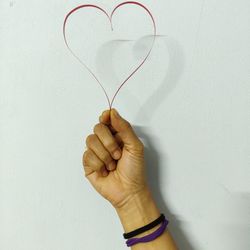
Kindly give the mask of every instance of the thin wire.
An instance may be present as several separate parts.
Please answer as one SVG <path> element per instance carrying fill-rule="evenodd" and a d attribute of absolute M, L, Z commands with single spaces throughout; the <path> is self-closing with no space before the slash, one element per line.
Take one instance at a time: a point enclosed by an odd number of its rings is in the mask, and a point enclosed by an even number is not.
<path fill-rule="evenodd" d="M 69 12 L 65 17 L 63 24 L 63 35 L 64 41 L 67 47 L 73 56 L 78 60 L 80 64 L 86 68 L 90 74 L 91 74 L 101 87 L 106 97 L 108 102 L 109 107 L 110 111 L 115 98 L 122 87 L 141 67 L 145 62 L 149 56 L 151 52 L 154 45 L 156 34 L 156 26 L 154 18 L 150 11 L 142 4 L 138 2 L 132 1 L 127 1 L 117 5 L 113 10 L 110 16 L 109 15 L 104 9 L 96 5 L 88 4 L 81 5 L 76 7 Z M 113 97 L 111 102 L 105 90 L 105 89 L 97 77 L 94 73 L 74 52 L 70 47 L 67 40 L 66 35 L 66 25 L 69 17 L 75 12 L 83 8 L 95 8 L 103 12 L 108 18 L 111 26 L 111 30 L 113 31 L 113 29 L 112 18 L 117 9 L 128 4 L 133 4 L 142 7 L 149 15 L 150 16 L 153 23 L 154 32 L 153 35 L 153 41 L 149 50 L 145 57 L 142 61 L 129 75 L 121 84 L 115 93 Z"/>

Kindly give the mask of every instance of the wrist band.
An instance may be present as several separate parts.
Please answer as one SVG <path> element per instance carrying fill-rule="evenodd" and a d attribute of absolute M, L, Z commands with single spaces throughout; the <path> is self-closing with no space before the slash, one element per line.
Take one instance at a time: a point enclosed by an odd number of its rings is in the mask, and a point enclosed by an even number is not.
<path fill-rule="evenodd" d="M 126 242 L 127 246 L 129 247 L 138 243 L 143 243 L 151 241 L 155 239 L 161 235 L 165 230 L 168 223 L 169 222 L 165 219 L 162 224 L 160 228 L 159 228 L 154 232 L 148 235 L 141 238 L 136 238 L 128 239 Z"/>
<path fill-rule="evenodd" d="M 158 218 L 154 221 L 142 227 L 128 233 L 124 233 L 123 236 L 126 240 L 127 239 L 131 238 L 139 234 L 144 233 L 144 232 L 153 228 L 165 220 L 165 218 L 164 214 L 161 214 L 159 218 Z"/>

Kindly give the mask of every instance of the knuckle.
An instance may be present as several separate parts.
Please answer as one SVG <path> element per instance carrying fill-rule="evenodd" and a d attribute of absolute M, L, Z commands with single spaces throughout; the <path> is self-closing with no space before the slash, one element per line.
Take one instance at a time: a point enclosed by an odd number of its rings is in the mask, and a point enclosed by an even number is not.
<path fill-rule="evenodd" d="M 99 170 L 101 167 L 105 166 L 104 163 L 97 158 L 95 157 L 94 156 L 92 152 L 88 150 L 89 151 L 85 151 L 83 155 L 83 159 L 82 159 L 84 167 L 86 168 L 86 167 L 91 169 L 93 171 Z"/>
<path fill-rule="evenodd" d="M 93 144 L 96 139 L 96 135 L 95 134 L 91 134 L 87 136 L 86 140 L 86 144 L 89 145 Z"/>
<path fill-rule="evenodd" d="M 82 158 L 82 162 L 84 166 L 87 165 L 88 156 L 86 155 L 88 155 L 88 151 L 85 151 Z"/>
<path fill-rule="evenodd" d="M 90 175 L 93 171 L 93 169 L 89 166 L 84 166 L 84 176 L 87 177 L 89 176 L 87 175 Z"/>
<path fill-rule="evenodd" d="M 99 123 L 95 125 L 93 131 L 94 133 L 98 133 L 101 129 L 102 131 L 103 125 L 103 124 Z"/>

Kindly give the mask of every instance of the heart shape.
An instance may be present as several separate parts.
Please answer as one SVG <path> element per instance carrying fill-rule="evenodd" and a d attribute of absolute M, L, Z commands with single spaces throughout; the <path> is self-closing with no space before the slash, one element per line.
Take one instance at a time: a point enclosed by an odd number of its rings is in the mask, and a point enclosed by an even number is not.
<path fill-rule="evenodd" d="M 115 98 L 122 87 L 142 66 L 145 62 L 149 56 L 154 45 L 156 34 L 156 27 L 155 23 L 154 18 L 149 9 L 142 4 L 138 2 L 132 1 L 128 1 L 119 4 L 114 8 L 110 15 L 102 8 L 96 5 L 88 4 L 81 5 L 76 7 L 69 12 L 66 16 L 64 20 L 63 27 L 63 33 L 64 41 L 67 47 L 71 53 L 89 72 L 95 79 L 101 87 L 107 99 L 109 105 L 109 109 L 111 109 Z M 70 47 L 66 38 L 66 26 L 68 19 L 72 14 L 81 9 L 86 8 L 94 8 L 101 11 L 102 13 L 106 15 L 110 22 L 111 28 L 113 31 L 112 18 L 117 9 L 125 5 L 135 5 L 140 7 L 143 8 L 150 17 L 152 21 L 153 27 L 153 41 L 149 50 L 141 62 L 135 68 L 125 79 L 120 85 L 114 95 L 110 103 L 110 100 L 105 90 L 105 89 L 93 71 L 78 57 Z"/>

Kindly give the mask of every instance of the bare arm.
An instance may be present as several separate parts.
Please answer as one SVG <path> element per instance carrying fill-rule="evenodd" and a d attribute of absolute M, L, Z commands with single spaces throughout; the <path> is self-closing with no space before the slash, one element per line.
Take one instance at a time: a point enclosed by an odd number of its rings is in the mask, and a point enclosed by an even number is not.
<path fill-rule="evenodd" d="M 124 232 L 129 232 L 133 230 L 149 223 L 154 220 L 160 216 L 160 212 L 155 202 L 149 189 L 147 187 L 142 193 L 138 193 L 134 198 L 127 202 L 125 206 L 121 208 L 116 210 L 124 229 Z M 132 246 L 132 250 L 159 250 L 163 249 L 170 250 L 176 250 L 177 248 L 168 230 L 165 230 L 165 232 L 153 241 L 145 243 L 140 243 Z M 144 233 L 135 236 L 141 238 L 139 237 L 145 236 L 155 231 L 160 225 Z"/>
<path fill-rule="evenodd" d="M 84 152 L 83 161 L 85 175 L 97 191 L 114 206 L 125 232 L 129 232 L 141 227 L 155 220 L 160 216 L 160 212 L 149 188 L 145 180 L 144 148 L 143 144 L 136 135 L 130 123 L 116 113 L 116 109 L 105 110 L 99 118 L 100 123 L 96 124 L 94 128 L 94 133 L 87 137 L 86 142 L 88 149 Z M 131 250 L 176 250 L 177 248 L 167 228 L 162 234 L 152 241 L 144 243 L 139 243 L 132 246 Z M 136 236 L 138 238 L 145 236 L 155 231 L 161 225 L 159 225 L 149 230 Z M 114 155 L 117 150 L 120 155 Z"/>

